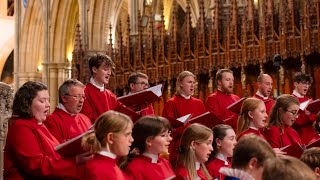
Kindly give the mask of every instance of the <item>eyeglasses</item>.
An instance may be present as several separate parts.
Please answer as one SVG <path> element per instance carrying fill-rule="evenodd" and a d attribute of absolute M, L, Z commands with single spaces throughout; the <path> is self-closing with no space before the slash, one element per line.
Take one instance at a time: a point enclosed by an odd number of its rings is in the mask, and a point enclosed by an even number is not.
<path fill-rule="evenodd" d="M 137 82 L 134 84 L 140 84 L 144 86 L 149 86 L 149 83 L 145 82 Z"/>
<path fill-rule="evenodd" d="M 302 84 L 304 86 L 310 86 L 312 85 L 308 82 L 303 82 L 299 83 Z"/>
<path fill-rule="evenodd" d="M 64 96 L 70 96 L 77 100 L 79 100 L 77 101 L 84 99 L 82 100 L 86 99 L 85 95 L 84 94 L 80 95 L 71 95 L 67 94 Z"/>
<path fill-rule="evenodd" d="M 285 111 L 289 113 L 294 117 L 296 117 L 297 116 L 299 111 L 295 110 L 290 111 L 286 110 Z"/>

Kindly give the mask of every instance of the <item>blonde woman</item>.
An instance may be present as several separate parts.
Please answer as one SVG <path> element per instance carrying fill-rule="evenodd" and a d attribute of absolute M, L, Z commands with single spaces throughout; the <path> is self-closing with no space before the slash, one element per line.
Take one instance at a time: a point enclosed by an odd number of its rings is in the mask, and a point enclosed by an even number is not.
<path fill-rule="evenodd" d="M 213 139 L 213 135 L 212 130 L 200 124 L 195 123 L 186 128 L 182 135 L 181 140 L 181 144 L 179 147 L 179 154 L 177 163 L 176 174 L 176 180 L 188 180 L 201 179 L 203 180 L 212 179 L 207 170 L 204 164 L 208 159 L 210 155 L 213 150 L 212 143 Z"/>
<path fill-rule="evenodd" d="M 85 166 L 84 175 L 83 179 L 90 180 L 95 180 L 99 177 L 105 177 L 110 179 L 114 179 L 123 180 L 128 178 L 116 164 L 116 158 L 128 155 L 131 145 L 133 141 L 132 135 L 132 131 L 133 125 L 131 119 L 127 116 L 123 114 L 110 110 L 110 111 L 103 113 L 97 120 L 94 127 L 94 132 L 83 138 L 83 145 L 84 149 L 88 150 L 92 153 L 94 153 L 93 159 L 89 160 Z"/>

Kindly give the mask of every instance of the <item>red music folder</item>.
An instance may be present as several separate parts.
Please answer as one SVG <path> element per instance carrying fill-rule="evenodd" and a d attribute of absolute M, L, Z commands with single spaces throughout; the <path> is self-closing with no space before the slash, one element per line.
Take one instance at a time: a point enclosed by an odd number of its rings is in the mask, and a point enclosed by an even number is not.
<path fill-rule="evenodd" d="M 243 101 L 247 98 L 245 97 L 242 98 L 228 106 L 227 109 L 237 114 L 240 114 Z"/>
<path fill-rule="evenodd" d="M 320 135 L 319 138 L 315 140 L 310 142 L 306 145 L 306 149 L 308 149 L 314 147 L 320 147 Z"/>
<path fill-rule="evenodd" d="M 209 112 L 206 112 L 189 120 L 190 123 L 199 123 L 204 125 L 210 128 L 212 128 L 216 125 L 221 124 L 225 124 L 225 122 L 221 120 L 220 120 L 212 113 L 208 111 Z"/>
<path fill-rule="evenodd" d="M 162 95 L 162 84 L 160 84 L 155 86 L 154 86 L 144 90 L 134 93 L 123 96 L 117 98 L 119 102 L 123 103 L 126 107 L 133 109 L 141 109 L 141 107 L 144 107 L 152 103 L 160 100 Z"/>
<path fill-rule="evenodd" d="M 287 155 L 295 157 L 299 159 L 304 151 L 305 147 L 299 143 L 297 142 L 296 142 L 292 144 L 281 148 L 279 149 L 282 150 L 282 151 L 287 153 Z"/>
<path fill-rule="evenodd" d="M 81 145 L 82 137 L 83 137 L 88 134 L 92 133 L 94 131 L 93 129 L 89 129 L 88 131 L 67 141 L 58 145 L 55 147 L 55 151 L 59 153 L 61 156 L 68 157 L 74 157 L 77 155 L 81 154 L 85 152 L 82 147 Z"/>
<path fill-rule="evenodd" d="M 187 114 L 187 115 L 177 118 L 177 119 L 170 117 L 168 119 L 170 122 L 172 127 L 177 128 L 183 126 L 186 122 L 187 124 L 188 120 L 192 117 L 192 114 Z"/>
<path fill-rule="evenodd" d="M 128 108 L 123 105 L 119 104 L 114 110 L 115 111 L 125 114 L 130 117 L 133 123 L 134 123 L 142 116 L 140 115 L 134 111 Z"/>

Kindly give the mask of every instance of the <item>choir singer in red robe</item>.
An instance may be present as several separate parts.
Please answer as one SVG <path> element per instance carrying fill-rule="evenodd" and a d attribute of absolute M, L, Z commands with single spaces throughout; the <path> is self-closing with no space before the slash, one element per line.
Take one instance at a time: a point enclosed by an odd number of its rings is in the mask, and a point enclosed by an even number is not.
<path fill-rule="evenodd" d="M 176 165 L 177 154 L 177 150 L 181 136 L 183 131 L 190 123 L 183 124 L 174 120 L 188 114 L 192 114 L 192 118 L 202 114 L 206 112 L 205 107 L 202 101 L 196 98 L 192 97 L 194 93 L 195 85 L 195 75 L 188 71 L 183 71 L 178 75 L 176 83 L 176 92 L 175 96 L 168 100 L 165 105 L 162 114 L 162 116 L 170 120 L 171 125 L 173 130 L 173 140 L 169 147 L 170 157 L 169 155 L 170 162 L 173 167 Z"/>
<path fill-rule="evenodd" d="M 67 159 L 62 157 L 55 151 L 54 147 L 60 143 L 51 134 L 43 123 L 46 119 L 49 112 L 49 107 L 50 107 L 48 91 L 46 85 L 39 82 L 30 81 L 27 82 L 19 88 L 15 95 L 13 105 L 13 114 L 14 118 L 10 120 L 5 149 L 4 152 L 4 179 L 10 180 L 29 179 L 78 179 L 77 166 L 76 160 L 82 160 L 78 158 L 73 158 Z"/>
<path fill-rule="evenodd" d="M 222 121 L 229 119 L 226 123 L 236 130 L 238 115 L 228 110 L 227 107 L 233 103 L 240 99 L 237 95 L 231 94 L 233 93 L 234 83 L 234 78 L 233 73 L 234 72 L 229 69 L 220 69 L 216 74 L 216 82 L 217 88 L 218 90 L 214 93 L 208 96 L 206 103 L 205 103 L 207 110 L 211 112 L 218 118 Z"/>
<path fill-rule="evenodd" d="M 143 90 L 149 88 L 148 76 L 146 74 L 139 72 L 135 72 L 130 75 L 128 79 L 128 85 L 130 89 L 129 95 L 131 93 L 135 93 Z M 154 110 L 152 104 L 150 104 L 142 108 L 140 106 L 138 110 L 137 108 L 138 113 L 142 115 L 143 116 L 150 115 L 154 115 Z"/>
<path fill-rule="evenodd" d="M 293 127 L 298 133 L 303 143 L 307 144 L 313 137 L 313 129 L 312 125 L 313 123 L 316 119 L 316 113 L 318 112 L 313 112 L 313 113 L 307 110 L 303 111 L 300 111 L 298 116 L 293 126 Z M 299 72 L 297 73 L 296 73 L 293 79 L 295 88 L 292 94 L 293 96 L 297 98 L 300 103 L 302 103 L 306 101 L 311 100 L 306 96 L 309 89 L 311 85 L 313 80 L 311 76 L 310 75 Z"/>
<path fill-rule="evenodd" d="M 161 157 L 160 154 L 164 153 L 168 153 L 169 144 L 172 139 L 169 132 L 170 128 L 170 124 L 168 120 L 162 117 L 156 117 L 146 116 L 139 119 L 135 124 L 133 130 L 133 136 L 134 140 L 132 148 L 137 148 L 141 154 L 133 158 L 133 160 L 127 165 L 126 171 L 130 177 L 131 177 L 135 180 L 142 180 L 149 179 L 158 180 L 171 179 L 175 177 L 174 171 L 173 171 L 169 161 Z"/>
<path fill-rule="evenodd" d="M 268 126 L 268 127 L 265 132 L 265 137 L 266 139 L 270 144 L 273 148 L 281 148 L 292 144 L 296 142 L 300 143 L 301 145 L 301 140 L 297 132 L 291 127 L 292 125 L 295 121 L 298 115 L 299 107 L 299 102 L 294 96 L 285 94 L 280 96 L 276 99 L 276 102 L 271 111 L 270 116 L 270 120 Z"/>
<path fill-rule="evenodd" d="M 94 123 L 96 119 L 103 113 L 109 110 L 115 109 L 119 104 L 119 103 L 116 97 L 110 90 L 106 89 L 106 85 L 107 86 L 112 73 L 112 69 L 115 67 L 114 63 L 111 58 L 106 55 L 100 54 L 96 54 L 89 58 L 89 67 L 92 77 L 90 78 L 90 82 L 86 84 L 85 90 L 85 98 L 81 112 L 84 114 Z"/>
<path fill-rule="evenodd" d="M 132 134 L 132 129 L 133 125 L 131 119 L 127 116 L 121 113 L 111 110 L 107 112 L 102 114 L 97 120 L 94 127 L 94 132 L 82 138 L 82 142 L 83 148 L 89 151 L 94 154 L 94 157 L 86 163 L 84 172 L 83 176 L 83 180 L 97 180 L 110 179 L 125 180 L 130 178 L 116 165 L 118 157 L 127 156 L 131 145 L 133 141 Z"/>
<path fill-rule="evenodd" d="M 266 112 L 269 117 L 270 113 L 271 109 L 275 102 L 271 97 L 270 99 L 270 94 L 272 93 L 273 81 L 269 74 L 260 74 L 257 79 L 258 86 L 258 90 L 254 96 L 252 96 L 261 100 L 265 103 L 266 108 Z"/>
<path fill-rule="evenodd" d="M 82 108 L 85 97 L 84 92 L 84 85 L 79 81 L 75 79 L 70 79 L 63 82 L 63 84 L 59 88 L 59 103 L 51 115 L 49 115 L 47 119 L 44 123 L 53 136 L 61 143 L 73 138 L 85 132 L 90 128 L 91 124 L 90 119 L 80 112 Z"/>

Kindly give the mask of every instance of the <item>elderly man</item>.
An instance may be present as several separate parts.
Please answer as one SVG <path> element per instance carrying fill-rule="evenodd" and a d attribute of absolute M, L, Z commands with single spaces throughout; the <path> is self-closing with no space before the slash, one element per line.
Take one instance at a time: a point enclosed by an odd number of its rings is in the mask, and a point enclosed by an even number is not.
<path fill-rule="evenodd" d="M 89 118 L 80 112 L 82 108 L 85 97 L 84 92 L 84 85 L 80 81 L 73 79 L 68 79 L 62 84 L 59 89 L 59 103 L 52 114 L 48 116 L 46 121 L 44 122 L 48 129 L 55 138 L 61 143 L 73 138 L 87 131 L 91 127 L 91 122 Z"/>

